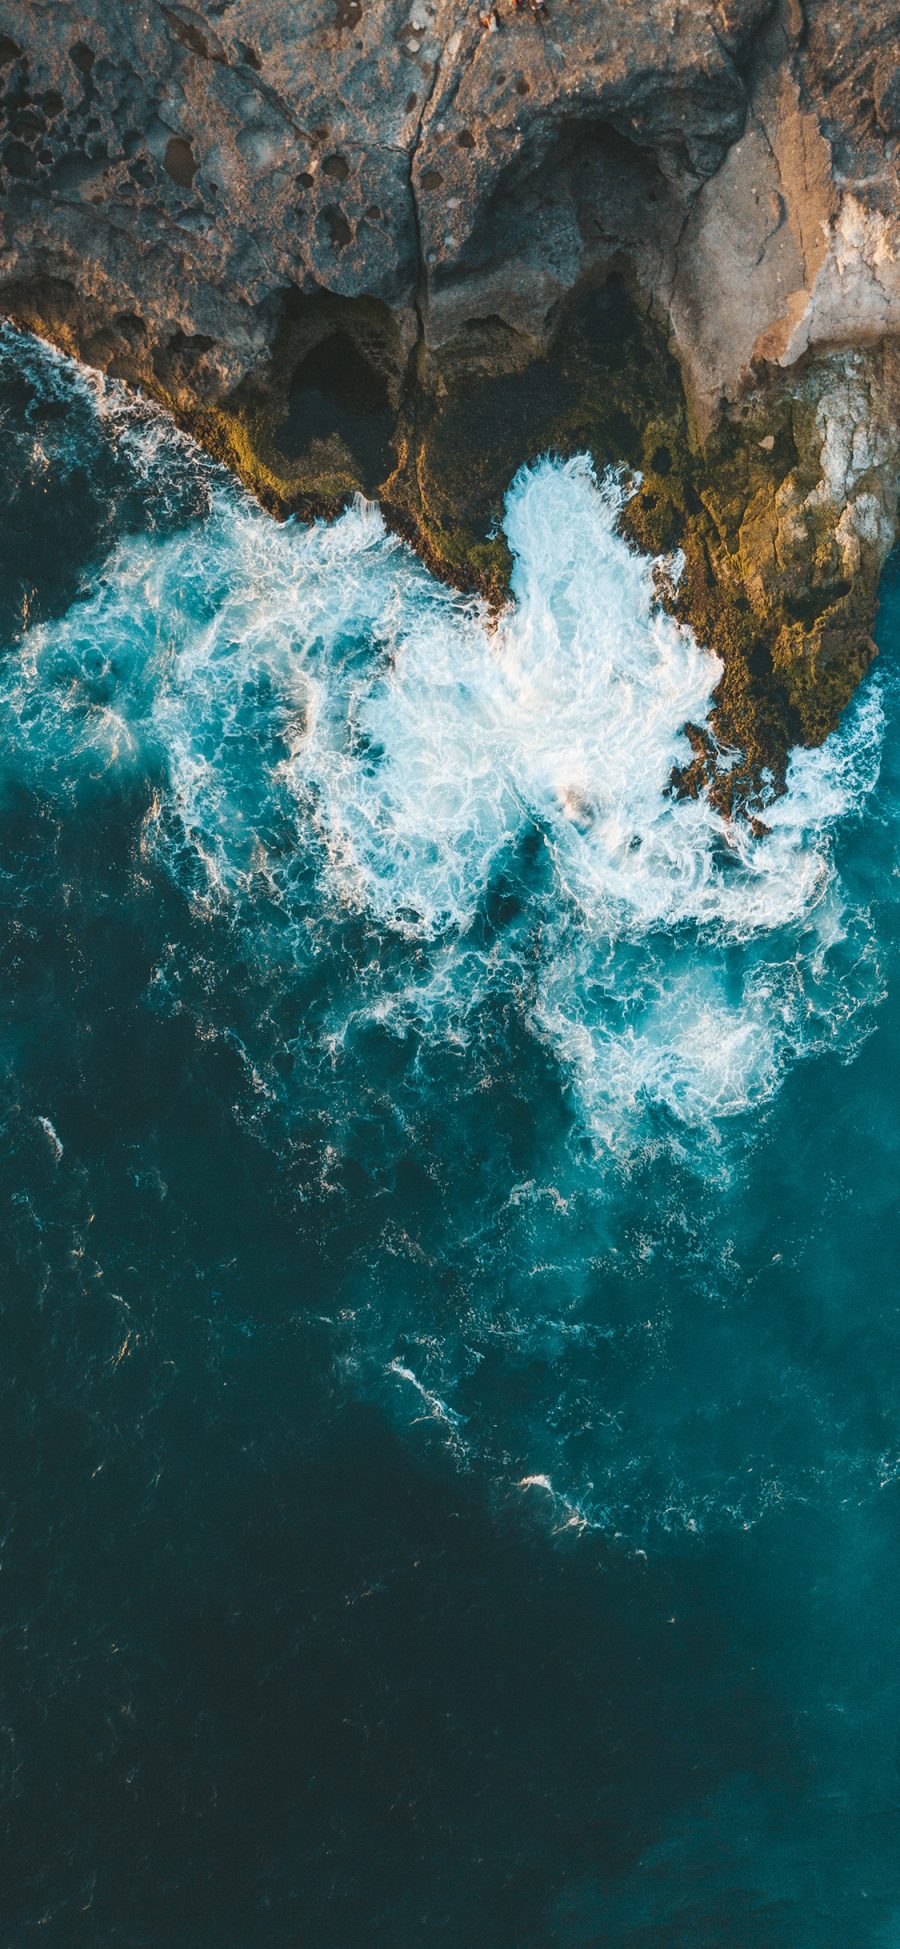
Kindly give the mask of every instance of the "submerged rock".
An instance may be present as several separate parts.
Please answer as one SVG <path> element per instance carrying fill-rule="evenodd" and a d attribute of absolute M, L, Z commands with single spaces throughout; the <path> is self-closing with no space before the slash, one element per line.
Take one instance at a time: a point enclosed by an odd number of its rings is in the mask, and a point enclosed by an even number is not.
<path fill-rule="evenodd" d="M 685 554 L 684 574 L 668 596 L 724 656 L 717 734 L 743 755 L 714 786 L 727 798 L 753 790 L 766 766 L 778 777 L 792 740 L 818 741 L 834 724 L 869 659 L 877 579 L 895 532 L 900 418 L 900 74 L 896 9 L 885 0 L 727 0 L 549 1 L 542 7 L 436 0 L 234 0 L 125 9 L 95 0 L 5 0 L 0 15 L 0 305 L 93 363 L 148 389 L 241 473 L 273 510 L 334 511 L 355 490 L 373 493 L 439 572 L 501 600 L 510 564 L 497 528 L 503 494 L 518 466 L 539 451 L 585 448 L 642 476 L 625 518 L 642 547 Z M 715 762 L 700 748 L 682 786 L 692 790 Z"/>

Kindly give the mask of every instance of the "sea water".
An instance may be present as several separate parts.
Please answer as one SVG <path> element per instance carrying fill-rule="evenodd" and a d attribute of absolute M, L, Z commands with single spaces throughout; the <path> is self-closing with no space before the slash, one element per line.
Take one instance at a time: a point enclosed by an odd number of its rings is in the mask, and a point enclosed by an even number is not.
<path fill-rule="evenodd" d="M 0 815 L 4 1391 L 5 1941 L 112 1944 L 571 1945 L 890 1945 L 900 1940 L 897 1613 L 900 1596 L 900 1351 L 895 1206 L 900 1040 L 896 1025 L 900 703 L 893 654 L 900 608 L 887 575 L 879 663 L 827 744 L 795 755 L 760 835 L 670 788 L 722 672 L 715 658 L 656 601 L 655 572 L 616 532 L 627 482 L 582 458 L 523 469 L 506 497 L 513 600 L 500 618 L 434 581 L 364 501 L 329 525 L 277 524 L 147 405 L 9 330 L 0 342 Z"/>

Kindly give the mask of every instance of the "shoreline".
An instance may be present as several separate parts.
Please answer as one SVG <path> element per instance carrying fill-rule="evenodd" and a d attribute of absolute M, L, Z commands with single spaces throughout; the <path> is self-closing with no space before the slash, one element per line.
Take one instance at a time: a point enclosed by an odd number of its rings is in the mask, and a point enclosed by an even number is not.
<path fill-rule="evenodd" d="M 724 661 L 716 736 L 742 758 L 724 777 L 700 746 L 683 783 L 754 810 L 765 774 L 783 782 L 787 749 L 826 737 L 870 662 L 878 576 L 896 535 L 900 453 L 900 102 L 889 0 L 847 0 L 838 17 L 819 0 L 738 0 L 726 10 L 642 0 L 621 11 L 594 0 L 555 0 L 538 11 L 499 0 L 487 15 L 449 0 L 372 0 L 299 18 L 277 0 L 237 0 L 202 17 L 185 5 L 122 11 L 60 0 L 36 29 L 30 0 L 9 0 L 0 47 L 0 312 L 149 395 L 239 475 L 273 513 L 334 514 L 356 490 L 378 498 L 387 518 L 441 577 L 502 603 L 510 566 L 497 526 L 507 484 L 537 454 L 581 451 L 641 478 L 622 525 L 646 553 L 686 557 L 674 608 Z"/>
<path fill-rule="evenodd" d="M 548 453 L 590 452 L 598 473 L 618 467 L 634 486 L 619 519 L 622 533 L 647 556 L 684 559 L 679 577 L 658 576 L 659 598 L 724 664 L 712 721 L 714 737 L 688 726 L 695 757 L 673 783 L 686 794 L 706 788 L 719 809 L 758 818 L 774 787 L 781 790 L 792 746 L 818 744 L 834 729 L 872 657 L 878 581 L 891 544 L 888 428 L 860 455 L 857 420 L 853 488 L 869 530 L 858 535 L 847 517 L 846 480 L 827 493 L 828 441 L 867 396 L 875 419 L 892 391 L 873 372 L 872 355 L 846 351 L 810 361 L 786 383 L 763 387 L 720 418 L 701 440 L 680 373 L 659 326 L 620 276 L 588 284 L 574 296 L 547 351 L 517 344 L 496 328 L 482 333 L 478 361 L 432 361 L 424 379 L 389 313 L 365 300 L 293 299 L 267 362 L 219 401 L 205 398 L 181 375 L 166 385 L 113 339 L 101 363 L 94 317 L 57 288 L 53 308 L 0 294 L 9 321 L 140 390 L 243 482 L 273 517 L 334 518 L 358 491 L 377 501 L 388 526 L 403 537 L 438 578 L 499 608 L 508 599 L 510 556 L 499 526 L 505 493 L 520 467 Z M 718 768 L 715 745 L 740 754 L 726 772 Z"/>

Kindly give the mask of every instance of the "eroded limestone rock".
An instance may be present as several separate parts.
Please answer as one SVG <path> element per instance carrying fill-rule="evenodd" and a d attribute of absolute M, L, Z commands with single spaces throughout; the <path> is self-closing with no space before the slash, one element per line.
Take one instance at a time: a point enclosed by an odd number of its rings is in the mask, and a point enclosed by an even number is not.
<path fill-rule="evenodd" d="M 583 445 L 644 477 L 625 518 L 644 547 L 684 549 L 687 564 L 678 602 L 725 657 L 720 730 L 745 751 L 744 784 L 781 765 L 791 737 L 820 738 L 833 724 L 869 657 L 877 577 L 895 531 L 900 407 L 900 35 L 896 0 L 528 0 L 213 0 L 120 7 L 107 0 L 0 0 L 0 305 L 94 363 L 150 390 L 240 472 L 273 509 L 334 510 L 356 487 L 374 493 L 439 571 L 501 599 L 508 562 L 495 528 L 504 486 L 530 452 Z"/>

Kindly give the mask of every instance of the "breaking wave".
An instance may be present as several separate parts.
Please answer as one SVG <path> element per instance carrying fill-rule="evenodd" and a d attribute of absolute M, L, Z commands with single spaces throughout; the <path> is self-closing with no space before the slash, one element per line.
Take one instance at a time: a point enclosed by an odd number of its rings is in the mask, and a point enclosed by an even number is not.
<path fill-rule="evenodd" d="M 704 797 L 678 800 L 668 788 L 672 767 L 689 756 L 683 725 L 705 721 L 720 664 L 654 601 L 653 567 L 615 532 L 624 489 L 580 458 L 523 469 L 508 493 L 505 527 L 514 559 L 513 602 L 494 627 L 483 605 L 440 587 L 384 525 L 376 507 L 359 502 L 331 525 L 278 526 L 212 471 L 202 549 L 192 526 L 120 539 L 89 594 L 60 619 L 30 632 L 5 705 L 42 763 L 126 766 L 155 752 L 161 776 L 146 835 L 198 901 L 231 904 L 252 947 L 307 956 L 328 912 L 355 912 L 409 950 L 404 985 L 394 956 L 387 978 L 370 964 L 350 1006 L 413 1022 L 427 1035 L 465 1034 L 465 1020 L 489 992 L 505 991 L 563 1068 L 593 1142 L 616 1152 L 633 1144 L 649 1111 L 704 1130 L 770 1097 L 791 1062 L 826 1043 L 851 1048 L 880 982 L 867 913 L 847 898 L 833 859 L 833 829 L 862 805 L 877 776 L 883 713 L 877 683 L 870 684 L 841 731 L 820 750 L 794 755 L 786 794 L 769 807 L 767 837 L 723 820 Z M 144 476 L 175 474 L 182 491 L 188 446 L 116 388 L 91 381 L 95 406 L 118 419 L 117 435 Z"/>
<path fill-rule="evenodd" d="M 668 788 L 672 769 L 690 755 L 683 725 L 705 721 L 721 666 L 655 599 L 654 568 L 616 533 L 624 486 L 582 458 L 524 468 L 509 488 L 504 522 L 514 560 L 513 600 L 501 618 L 438 583 L 363 501 L 332 523 L 278 525 L 154 411 L 47 351 L 6 335 L 0 353 L 31 387 L 20 481 L 38 496 L 49 474 L 97 491 L 79 515 L 90 545 L 67 580 L 48 552 L 34 606 L 27 590 L 11 622 L 0 682 L 4 769 L 46 805 L 59 833 L 82 830 L 107 800 L 116 832 L 136 832 L 133 889 L 164 882 L 177 910 L 150 948 L 149 1006 L 186 1017 L 240 1066 L 228 1114 L 262 1140 L 339 1268 L 326 1313 L 337 1371 L 408 1427 L 425 1427 L 460 1467 L 473 1461 L 561 1530 L 599 1524 L 615 1535 L 752 1520 L 792 1483 L 745 1471 L 738 1409 L 756 1351 L 719 1374 L 720 1466 L 712 1470 L 692 1412 L 661 1380 L 678 1312 L 642 1295 L 644 1271 L 673 1259 L 688 1307 L 728 1282 L 730 1244 L 712 1270 L 697 1242 L 719 1190 L 731 1185 L 792 1068 L 823 1049 L 847 1060 L 870 1027 L 883 988 L 870 877 L 845 870 L 850 837 L 879 776 L 886 690 L 869 678 L 836 736 L 791 760 L 787 792 L 768 807 L 766 836 Z M 797 1494 L 820 1479 L 867 1480 L 877 1463 L 865 1452 L 819 1454 L 791 1466 Z M 34 1112 L 53 1154 L 72 1155 L 64 1120 L 43 1099 Z"/>

